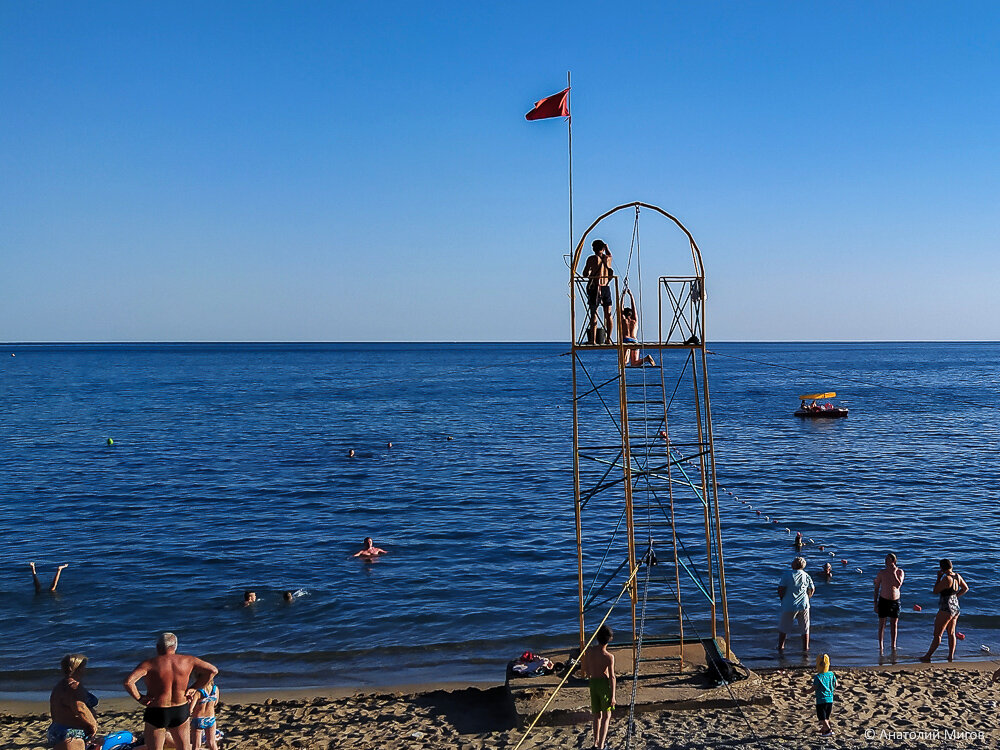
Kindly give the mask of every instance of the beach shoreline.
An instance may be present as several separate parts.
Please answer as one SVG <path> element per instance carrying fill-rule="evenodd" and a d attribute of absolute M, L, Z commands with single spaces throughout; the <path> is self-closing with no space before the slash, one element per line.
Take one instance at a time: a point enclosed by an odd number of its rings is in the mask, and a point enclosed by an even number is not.
<path fill-rule="evenodd" d="M 996 706 L 1000 696 L 1000 686 L 989 682 L 996 665 L 989 661 L 952 663 L 944 662 L 834 668 L 839 680 L 833 720 L 834 738 L 818 738 L 810 690 L 812 670 L 802 667 L 758 670 L 766 702 L 756 705 L 653 711 L 636 715 L 636 747 L 663 748 L 739 747 L 756 740 L 756 747 L 879 748 L 913 747 L 956 748 L 995 746 L 1000 738 Z M 503 683 L 449 682 L 376 688 L 239 691 L 223 695 L 218 722 L 226 737 L 224 747 L 239 750 L 262 748 L 365 748 L 406 746 L 447 750 L 515 747 L 524 730 L 516 724 Z M 48 718 L 44 702 L 0 700 L 0 747 L 43 748 Z M 534 745 L 569 750 L 586 745 L 589 723 L 549 726 L 542 722 L 532 732 Z M 103 701 L 98 713 L 103 729 L 141 731 L 141 706 L 126 698 Z M 623 736 L 627 707 L 621 706 L 612 725 L 612 740 Z M 626 696 L 627 678 L 620 678 L 619 689 Z"/>

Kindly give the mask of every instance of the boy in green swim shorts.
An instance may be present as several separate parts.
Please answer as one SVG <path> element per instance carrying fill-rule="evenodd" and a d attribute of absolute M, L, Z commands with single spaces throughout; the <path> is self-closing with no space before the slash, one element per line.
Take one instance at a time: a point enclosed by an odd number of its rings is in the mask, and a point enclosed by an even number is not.
<path fill-rule="evenodd" d="M 599 628 L 596 638 L 599 648 L 592 646 L 583 654 L 583 674 L 588 677 L 593 718 L 594 748 L 604 750 L 612 713 L 615 703 L 616 682 L 614 668 L 614 656 L 609 651 L 607 647 L 613 636 L 613 630 L 605 624 Z"/>

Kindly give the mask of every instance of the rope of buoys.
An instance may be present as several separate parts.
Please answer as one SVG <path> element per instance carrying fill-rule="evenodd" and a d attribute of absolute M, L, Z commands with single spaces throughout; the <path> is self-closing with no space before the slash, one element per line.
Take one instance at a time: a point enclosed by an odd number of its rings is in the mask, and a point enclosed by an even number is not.
<path fill-rule="evenodd" d="M 760 508 L 741 498 L 730 489 L 720 486 L 719 490 L 729 496 L 735 501 L 754 511 L 755 515 L 761 518 L 766 523 L 780 526 L 779 519 L 771 517 Z M 831 549 L 832 545 L 825 543 L 817 544 L 812 537 L 805 537 L 801 531 L 796 531 L 793 543 L 798 552 L 808 544 L 817 546 L 818 551 L 826 552 L 829 557 L 836 558 L 837 554 Z M 784 533 L 790 535 L 793 531 L 789 525 L 782 528 Z M 840 558 L 841 564 L 846 567 L 848 563 L 847 558 Z M 863 575 L 863 568 L 856 567 L 855 572 Z"/>

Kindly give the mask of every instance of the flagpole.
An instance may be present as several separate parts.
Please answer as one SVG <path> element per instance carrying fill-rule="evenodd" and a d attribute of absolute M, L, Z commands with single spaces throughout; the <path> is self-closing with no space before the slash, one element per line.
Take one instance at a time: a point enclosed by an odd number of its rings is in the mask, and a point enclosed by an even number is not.
<path fill-rule="evenodd" d="M 570 107 L 570 101 L 571 91 L 567 91 L 567 108 L 570 114 L 567 119 L 568 127 L 569 168 L 569 235 L 570 243 L 569 250 L 570 258 L 572 258 L 574 251 L 573 214 L 573 177 L 572 166 L 573 162 L 572 157 L 572 110 Z M 567 71 L 567 89 L 571 89 L 570 71 Z"/>

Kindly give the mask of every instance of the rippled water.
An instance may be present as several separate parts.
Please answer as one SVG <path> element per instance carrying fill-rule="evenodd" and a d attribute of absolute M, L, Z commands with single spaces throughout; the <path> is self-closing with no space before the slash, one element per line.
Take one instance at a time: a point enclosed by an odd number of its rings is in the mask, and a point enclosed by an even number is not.
<path fill-rule="evenodd" d="M 226 686 L 385 684 L 427 679 L 502 679 L 504 661 L 516 652 L 572 643 L 576 617 L 569 366 L 562 344 L 422 345 L 207 345 L 7 346 L 0 361 L 1 552 L 0 691 L 32 690 L 49 684 L 61 653 L 82 650 L 92 658 L 94 685 L 111 687 L 146 654 L 159 630 L 175 630 L 184 648 L 204 655 L 226 671 Z M 767 525 L 726 494 L 722 509 L 735 652 L 752 664 L 773 664 L 775 582 L 793 554 L 784 526 L 837 548 L 837 576 L 819 585 L 813 612 L 815 647 L 830 651 L 837 663 L 871 663 L 876 659 L 870 576 L 890 548 L 907 571 L 900 641 L 902 659 L 925 650 L 936 603 L 930 592 L 937 558 L 950 555 L 973 589 L 963 600 L 961 658 L 979 658 L 982 643 L 1000 653 L 1000 618 L 996 614 L 1000 471 L 997 463 L 1000 344 L 717 344 L 709 361 L 720 483 L 781 522 Z M 792 418 L 798 392 L 834 387 L 851 411 L 849 419 L 814 423 Z M 69 562 L 57 595 L 34 595 L 27 561 L 35 560 L 46 583 L 56 563 Z M 350 557 L 367 534 L 390 554 L 373 565 Z M 239 606 L 240 595 L 251 586 L 263 601 L 250 611 Z M 289 606 L 279 602 L 282 589 L 307 589 L 309 593 Z M 811 571 L 827 559 L 810 550 Z"/>

